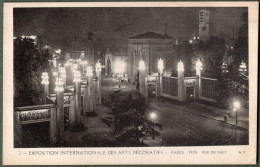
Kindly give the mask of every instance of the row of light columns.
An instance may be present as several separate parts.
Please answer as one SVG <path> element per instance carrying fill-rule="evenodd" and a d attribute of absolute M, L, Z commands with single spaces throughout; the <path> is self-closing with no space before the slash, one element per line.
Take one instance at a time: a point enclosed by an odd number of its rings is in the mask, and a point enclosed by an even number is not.
<path fill-rule="evenodd" d="M 93 76 L 93 71 L 91 66 L 87 66 L 87 72 L 86 77 L 87 75 L 88 86 L 82 87 L 84 88 L 83 107 L 84 107 L 83 114 L 86 114 L 86 112 L 92 112 L 94 109 L 94 104 L 97 100 L 97 104 L 101 104 L 101 69 L 102 67 L 99 60 L 96 65 L 96 69 L 97 81 L 96 90 L 93 90 L 93 86 L 92 82 Z M 66 71 L 65 67 L 61 66 L 58 73 L 54 74 L 57 76 L 55 84 L 56 85 L 55 90 L 56 94 L 57 112 L 57 140 L 61 143 L 59 144 L 64 144 L 65 140 L 64 139 L 64 87 L 66 84 Z M 74 63 L 72 67 L 73 72 L 74 76 L 73 80 L 74 84 L 74 96 L 71 96 L 70 112 L 69 114 L 70 124 L 72 127 L 77 127 L 82 125 L 81 116 L 81 83 L 82 83 L 80 71 L 78 69 L 78 64 Z M 46 105 L 46 97 L 49 96 L 49 77 L 47 72 L 42 72 L 42 80 L 43 90 L 44 102 Z M 95 97 L 94 93 L 97 93 L 96 100 Z M 75 95 L 75 100 L 74 98 Z"/>

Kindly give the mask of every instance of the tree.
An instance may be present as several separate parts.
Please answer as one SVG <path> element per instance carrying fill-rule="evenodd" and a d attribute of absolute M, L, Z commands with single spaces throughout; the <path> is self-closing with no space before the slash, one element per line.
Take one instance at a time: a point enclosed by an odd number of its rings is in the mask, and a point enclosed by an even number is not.
<path fill-rule="evenodd" d="M 154 125 L 162 129 L 162 125 L 152 122 L 149 117 L 149 113 L 150 109 L 148 100 L 144 98 L 144 96 L 139 93 L 123 94 L 119 91 L 115 91 L 111 94 L 110 94 L 104 104 L 109 108 L 110 108 L 114 117 L 114 132 L 118 137 L 118 141 L 121 141 L 121 143 L 125 143 L 129 146 L 130 143 L 134 145 L 140 145 L 140 137 L 146 137 L 150 136 L 154 134 L 158 135 L 159 133 L 154 131 Z"/>
<path fill-rule="evenodd" d="M 14 40 L 14 106 L 20 106 L 33 105 L 41 103 L 42 90 L 41 89 L 41 75 L 44 70 L 48 69 L 48 60 L 50 55 L 48 50 L 44 49 L 40 49 L 35 42 L 35 40 L 28 38 L 21 38 L 19 37 Z"/>
<path fill-rule="evenodd" d="M 219 80 L 219 84 L 221 90 L 219 98 L 219 104 L 220 106 L 231 107 L 232 101 L 233 99 L 239 100 L 242 102 L 248 102 L 249 89 L 248 86 L 248 78 L 246 72 L 241 72 L 239 71 L 239 67 L 242 61 L 246 62 L 247 68 L 248 71 L 248 13 L 246 12 L 242 14 L 241 19 L 242 24 L 239 30 L 237 40 L 235 41 L 234 50 L 232 53 L 233 61 L 229 65 L 227 69 L 227 72 L 223 72 Z"/>
<path fill-rule="evenodd" d="M 114 133 L 116 134 L 118 133 L 118 129 L 119 115 L 124 112 L 127 112 L 129 109 L 129 104 L 131 104 L 127 102 L 126 96 L 120 93 L 120 90 L 116 91 L 112 91 L 114 92 L 108 96 L 104 101 L 104 105 L 110 109 L 111 109 L 112 113 L 114 116 Z"/>

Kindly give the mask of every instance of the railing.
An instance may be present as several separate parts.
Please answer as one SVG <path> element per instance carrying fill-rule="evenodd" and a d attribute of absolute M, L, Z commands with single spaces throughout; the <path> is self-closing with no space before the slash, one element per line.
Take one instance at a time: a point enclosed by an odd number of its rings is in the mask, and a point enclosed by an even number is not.
<path fill-rule="evenodd" d="M 202 76 L 201 81 L 201 98 L 205 100 L 209 99 L 207 100 L 211 101 L 215 101 L 215 94 L 217 79 L 207 78 L 203 78 Z"/>
<path fill-rule="evenodd" d="M 162 79 L 163 94 L 164 94 L 177 97 L 178 95 L 178 78 L 176 77 L 167 77 L 163 76 Z"/>
<path fill-rule="evenodd" d="M 30 124 L 44 122 L 50 122 L 50 143 L 53 144 L 56 142 L 56 116 L 56 105 L 52 104 L 47 104 L 45 105 L 28 106 L 24 107 L 16 107 L 14 111 L 14 142 L 15 146 L 22 145 L 22 125 L 26 124 Z"/>

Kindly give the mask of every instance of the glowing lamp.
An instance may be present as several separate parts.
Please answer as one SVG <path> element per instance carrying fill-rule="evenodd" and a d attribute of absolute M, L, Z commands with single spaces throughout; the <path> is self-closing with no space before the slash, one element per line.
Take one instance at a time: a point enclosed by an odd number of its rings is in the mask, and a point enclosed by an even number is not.
<path fill-rule="evenodd" d="M 162 72 L 164 67 L 164 64 L 162 59 L 160 58 L 158 62 L 158 68 L 160 72 Z"/>
<path fill-rule="evenodd" d="M 48 85 L 49 83 L 49 77 L 47 72 L 43 72 L 42 75 L 42 80 L 41 84 Z"/>
<path fill-rule="evenodd" d="M 145 64 L 143 60 L 140 60 L 139 63 L 139 70 L 145 70 Z"/>
<path fill-rule="evenodd" d="M 85 66 L 86 66 L 88 62 L 85 60 L 86 61 L 82 61 L 82 65 Z"/>
<path fill-rule="evenodd" d="M 95 68 L 96 66 L 96 71 L 100 72 L 102 67 L 100 62 L 99 61 L 98 59 L 98 63 L 97 61 Z"/>
<path fill-rule="evenodd" d="M 74 73 L 74 77 L 73 82 L 80 82 L 81 80 L 81 76 L 80 71 L 75 71 Z"/>
<path fill-rule="evenodd" d="M 57 91 L 64 91 L 63 85 L 64 83 L 63 84 L 63 79 L 61 77 L 57 77 L 55 84 L 56 85 L 55 90 L 55 91 L 59 92 Z"/>
<path fill-rule="evenodd" d="M 67 62 L 65 64 L 66 67 L 70 66 L 70 63 L 68 59 Z"/>
<path fill-rule="evenodd" d="M 240 108 L 240 103 L 238 101 L 234 101 L 233 103 L 233 107 L 235 111 L 236 110 Z"/>
<path fill-rule="evenodd" d="M 75 62 L 72 67 L 72 71 L 75 72 L 77 70 L 78 66 L 79 65 Z"/>
<path fill-rule="evenodd" d="M 66 71 L 65 67 L 61 66 L 63 67 L 60 67 L 60 74 L 62 78 L 66 78 Z"/>
<path fill-rule="evenodd" d="M 242 72 L 247 71 L 245 62 L 243 60 L 240 65 L 239 70 L 240 71 Z"/>
<path fill-rule="evenodd" d="M 184 71 L 184 65 L 182 61 L 180 60 L 179 64 L 178 62 L 178 67 L 177 68 L 178 72 L 180 72 Z"/>
<path fill-rule="evenodd" d="M 203 69 L 203 66 L 201 60 L 198 60 L 196 63 L 196 70 L 200 70 L 199 71 Z"/>
<path fill-rule="evenodd" d="M 57 71 L 53 71 L 52 74 L 52 75 L 56 77 L 58 75 Z"/>
<path fill-rule="evenodd" d="M 89 77 L 93 76 L 93 70 L 91 66 L 88 66 L 87 68 L 87 72 L 86 76 Z"/>
<path fill-rule="evenodd" d="M 152 112 L 150 115 L 151 119 L 155 119 L 156 117 L 156 113 Z"/>

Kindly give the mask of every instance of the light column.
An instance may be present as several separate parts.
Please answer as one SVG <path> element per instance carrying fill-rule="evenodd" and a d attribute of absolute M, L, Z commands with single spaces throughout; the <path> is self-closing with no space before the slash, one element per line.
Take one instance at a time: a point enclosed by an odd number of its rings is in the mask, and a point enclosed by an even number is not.
<path fill-rule="evenodd" d="M 201 84 L 201 72 L 203 68 L 202 68 L 203 66 L 201 60 L 198 60 L 196 63 L 196 75 L 195 90 L 195 100 L 199 100 L 200 96 L 201 98 L 201 92 L 202 90 L 201 87 L 202 89 Z"/>
<path fill-rule="evenodd" d="M 163 92 L 163 87 L 162 83 L 163 71 L 164 67 L 163 60 L 160 58 L 158 62 L 158 68 L 159 82 L 159 94 L 160 96 Z"/>
<path fill-rule="evenodd" d="M 56 94 L 57 110 L 57 127 L 58 137 L 58 141 L 62 146 L 65 142 L 64 131 L 64 94 L 63 81 L 61 77 L 57 77 L 56 82 L 56 89 L 55 87 Z"/>
<path fill-rule="evenodd" d="M 75 102 L 75 119 L 76 125 L 82 124 L 81 123 L 81 76 L 80 71 L 77 71 L 77 69 L 74 73 L 74 77 L 73 82 L 75 83 L 74 86 Z"/>
<path fill-rule="evenodd" d="M 91 66 L 88 66 L 87 69 L 87 73 L 88 89 L 87 93 L 88 95 L 88 103 L 87 112 L 93 112 L 94 108 L 93 103 L 93 92 L 92 88 L 93 84 L 92 85 L 93 70 Z"/>
<path fill-rule="evenodd" d="M 145 64 L 143 60 L 140 60 L 139 65 L 139 85 L 140 93 L 145 96 L 146 92 L 145 94 Z"/>
<path fill-rule="evenodd" d="M 96 89 L 97 94 L 96 97 L 97 97 L 96 102 L 97 104 L 101 105 L 101 69 L 102 71 L 101 67 L 102 67 L 99 61 L 96 63 L 96 76 L 97 74 Z"/>
<path fill-rule="evenodd" d="M 185 101 L 186 99 L 186 90 L 184 84 L 184 66 L 182 61 L 180 59 L 180 62 L 178 64 L 178 69 L 177 67 L 178 73 L 178 100 L 181 101 Z"/>
<path fill-rule="evenodd" d="M 43 86 L 43 103 L 46 104 L 46 98 L 49 94 L 49 77 L 47 72 L 43 72 L 42 75 L 42 80 L 41 84 L 43 84 L 42 88 Z"/>

